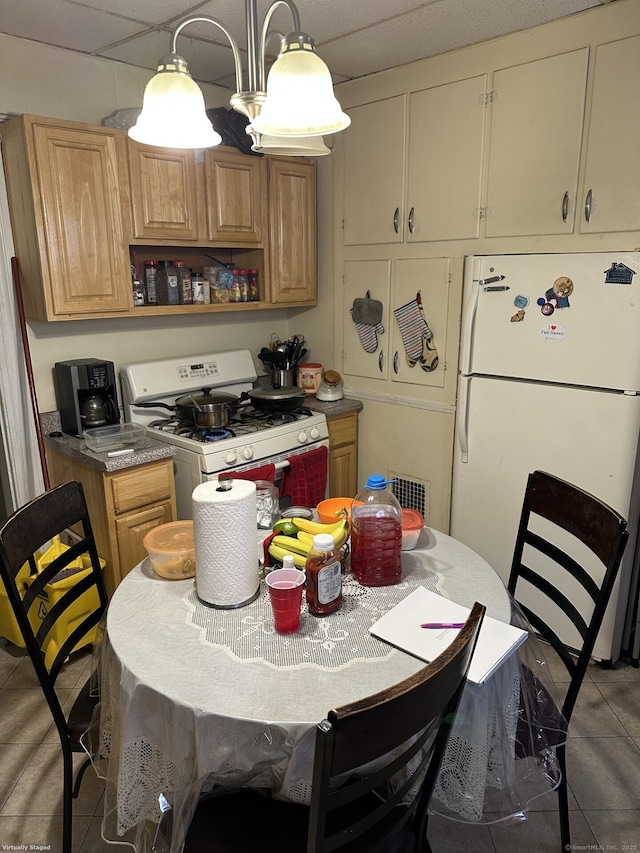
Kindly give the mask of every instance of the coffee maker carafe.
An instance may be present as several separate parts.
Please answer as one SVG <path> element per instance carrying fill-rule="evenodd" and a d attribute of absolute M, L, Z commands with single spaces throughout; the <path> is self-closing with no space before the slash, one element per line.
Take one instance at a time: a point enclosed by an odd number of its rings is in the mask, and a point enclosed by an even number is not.
<path fill-rule="evenodd" d="M 55 364 L 55 379 L 56 397 L 61 418 L 61 426 L 63 431 L 70 434 L 81 436 L 84 429 L 99 427 L 119 423 L 120 419 L 117 400 L 114 363 L 93 358 L 59 362 Z"/>

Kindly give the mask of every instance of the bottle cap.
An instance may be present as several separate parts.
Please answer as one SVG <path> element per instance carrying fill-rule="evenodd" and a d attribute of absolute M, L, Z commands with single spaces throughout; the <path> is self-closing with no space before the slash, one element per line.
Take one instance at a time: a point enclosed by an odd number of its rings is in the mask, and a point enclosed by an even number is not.
<path fill-rule="evenodd" d="M 370 475 L 364 487 L 376 490 L 380 490 L 385 488 L 387 484 L 386 480 L 383 476 L 378 474 L 373 474 L 375 475 Z"/>
<path fill-rule="evenodd" d="M 313 539 L 313 547 L 316 551 L 325 552 L 334 550 L 334 541 L 332 535 L 327 533 L 321 533 L 315 535 Z"/>
<path fill-rule="evenodd" d="M 288 569 L 295 569 L 294 561 L 294 557 L 291 555 L 285 555 L 282 560 L 282 564 L 283 568 Z"/>

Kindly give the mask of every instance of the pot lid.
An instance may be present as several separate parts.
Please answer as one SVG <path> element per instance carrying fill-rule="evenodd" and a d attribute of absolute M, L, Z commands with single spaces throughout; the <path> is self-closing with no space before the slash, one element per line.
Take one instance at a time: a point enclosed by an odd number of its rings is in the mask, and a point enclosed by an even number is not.
<path fill-rule="evenodd" d="M 294 386 L 283 386 L 279 388 L 261 388 L 255 389 L 249 392 L 249 396 L 253 399 L 271 401 L 288 400 L 306 396 L 304 389 Z"/>
<path fill-rule="evenodd" d="M 204 407 L 211 404 L 228 404 L 237 403 L 238 396 L 225 392 L 215 392 L 211 393 L 205 389 L 202 394 L 191 394 L 178 398 L 175 403 L 179 406 L 188 407 L 196 409 Z"/>

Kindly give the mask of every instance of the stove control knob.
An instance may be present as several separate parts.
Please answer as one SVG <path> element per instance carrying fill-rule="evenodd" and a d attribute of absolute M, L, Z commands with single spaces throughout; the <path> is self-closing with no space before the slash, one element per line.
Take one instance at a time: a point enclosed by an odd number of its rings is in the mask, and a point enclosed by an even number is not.
<path fill-rule="evenodd" d="M 310 435 L 313 440 L 317 440 L 320 436 L 319 430 L 315 427 L 312 427 L 310 431 Z"/>
<path fill-rule="evenodd" d="M 225 457 L 225 462 L 228 464 L 232 464 L 236 462 L 237 460 L 237 455 L 235 450 L 232 450 L 228 451 Z"/>
<path fill-rule="evenodd" d="M 307 435 L 305 431 L 304 430 L 299 432 L 297 438 L 299 443 L 302 444 L 306 443 L 307 439 Z"/>
<path fill-rule="evenodd" d="M 243 449 L 242 454 L 243 458 L 246 460 L 251 460 L 253 457 L 253 451 L 252 447 L 248 446 Z"/>

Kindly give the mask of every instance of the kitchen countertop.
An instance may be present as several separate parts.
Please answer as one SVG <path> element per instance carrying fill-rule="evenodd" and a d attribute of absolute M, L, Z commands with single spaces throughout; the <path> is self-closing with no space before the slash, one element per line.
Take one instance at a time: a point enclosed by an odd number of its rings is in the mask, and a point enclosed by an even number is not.
<path fill-rule="evenodd" d="M 88 449 L 83 439 L 61 432 L 60 413 L 56 411 L 40 414 L 40 421 L 45 445 L 74 457 L 81 462 L 107 473 L 115 472 L 174 456 L 174 446 L 145 437 L 144 446 L 127 455 L 109 458 L 106 452 L 97 453 Z M 327 417 L 338 416 L 349 412 L 362 410 L 363 404 L 359 400 L 347 398 L 331 402 L 318 401 L 314 395 L 307 395 L 303 404 L 312 410 L 322 413 Z"/>
<path fill-rule="evenodd" d="M 106 452 L 95 452 L 88 449 L 83 439 L 61 432 L 60 416 L 58 411 L 40 414 L 40 421 L 45 445 L 71 456 L 83 463 L 106 473 L 110 473 L 169 458 L 174 457 L 174 446 L 145 437 L 144 445 L 130 454 L 118 457 L 108 457 Z"/>

